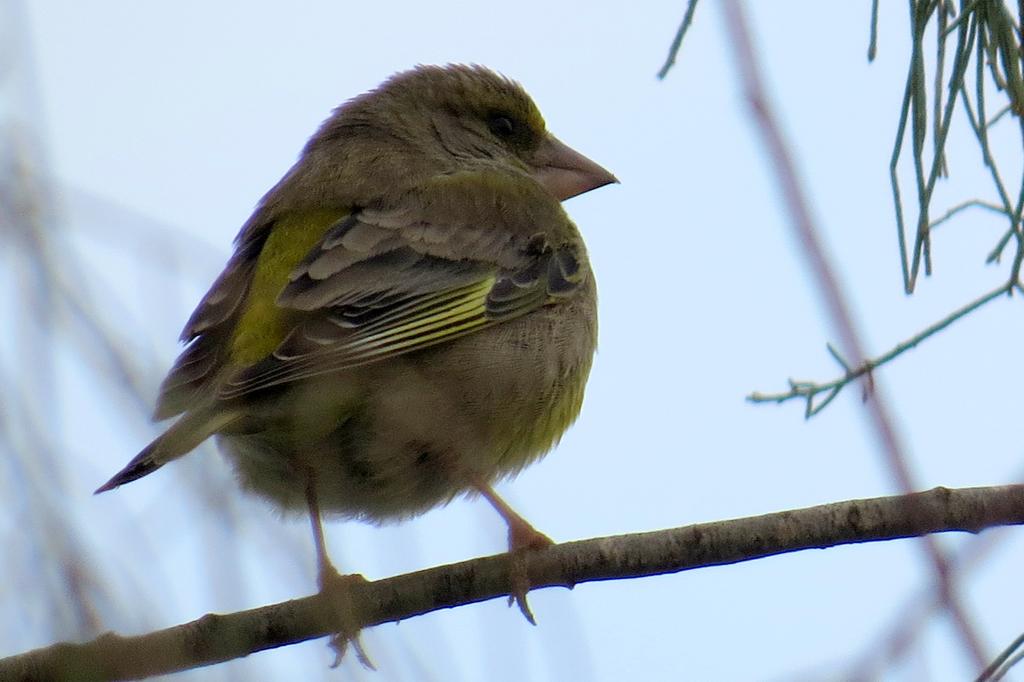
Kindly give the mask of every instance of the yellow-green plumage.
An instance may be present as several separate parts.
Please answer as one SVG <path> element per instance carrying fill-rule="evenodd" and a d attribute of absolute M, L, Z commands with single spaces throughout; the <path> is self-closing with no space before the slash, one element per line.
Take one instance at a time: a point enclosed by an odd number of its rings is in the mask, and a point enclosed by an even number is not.
<path fill-rule="evenodd" d="M 549 135 L 533 102 L 518 85 L 480 67 L 423 67 L 396 76 L 378 89 L 341 106 L 309 142 L 298 162 L 264 198 L 237 238 L 235 254 L 187 324 L 182 338 L 190 342 L 163 385 L 157 415 L 183 417 L 101 489 L 137 479 L 214 435 L 233 462 L 245 487 L 287 509 L 304 507 L 311 485 L 323 510 L 378 521 L 419 513 L 472 488 L 484 490 L 495 480 L 513 474 L 549 450 L 578 415 L 597 339 L 596 289 L 581 236 L 559 201 L 615 180 L 611 175 Z"/>
<path fill-rule="evenodd" d="M 289 275 L 323 236 L 327 229 L 346 214 L 335 209 L 304 212 L 284 217 L 276 222 L 259 255 L 253 279 L 242 307 L 242 312 L 231 339 L 230 359 L 232 363 L 243 366 L 251 364 L 266 357 L 281 343 L 289 330 L 288 324 L 294 316 L 291 312 L 276 305 L 276 297 L 289 281 Z"/>

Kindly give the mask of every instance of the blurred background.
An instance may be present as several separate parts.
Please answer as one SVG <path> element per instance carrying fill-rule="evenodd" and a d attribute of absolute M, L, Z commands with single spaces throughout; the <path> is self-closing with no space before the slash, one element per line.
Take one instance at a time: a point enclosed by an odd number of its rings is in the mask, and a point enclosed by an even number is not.
<path fill-rule="evenodd" d="M 137 483 L 98 497 L 91 494 L 159 431 L 149 420 L 158 382 L 177 355 L 179 328 L 230 254 L 231 240 L 262 194 L 289 168 L 303 143 L 336 104 L 417 63 L 480 62 L 523 82 L 558 137 L 616 173 L 622 182 L 566 204 L 587 240 L 600 288 L 601 342 L 582 416 L 551 455 L 498 489 L 518 511 L 557 541 L 664 528 L 898 492 L 864 417 L 859 388 L 851 387 L 819 415 L 805 422 L 802 404 L 752 405 L 748 393 L 785 390 L 787 378 L 827 380 L 841 372 L 824 345 L 836 340 L 790 232 L 772 173 L 749 121 L 718 4 L 700 5 L 675 67 L 662 82 L 656 79 L 686 3 L 523 2 L 501 6 L 461 3 L 97 3 L 0 1 L 0 429 L 0 656 L 113 630 L 128 635 L 314 593 L 315 561 L 307 520 L 286 518 L 236 489 L 227 465 L 210 446 Z M 324 639 L 174 676 L 176 680 L 322 679 L 409 680 L 835 679 L 962 680 L 977 673 L 945 615 L 915 617 L 934 600 L 932 570 L 913 540 L 802 553 L 648 579 L 587 584 L 531 593 L 536 629 L 499 599 L 368 630 L 362 639 L 380 672 L 365 672 L 351 655 L 337 672 Z M 910 50 L 908 12 L 902 3 L 881 3 L 877 61 L 867 63 L 870 2 L 748 3 L 759 56 L 825 239 L 873 356 L 1004 281 L 1009 266 L 984 264 L 1006 221 L 988 212 L 964 212 L 935 231 L 932 275 L 904 296 L 888 172 Z M 1024 468 L 1020 432 L 1023 313 L 1019 297 L 995 301 L 879 371 L 919 488 L 1016 482 Z M 375 579 L 504 550 L 505 526 L 484 502 L 460 500 L 413 521 L 379 528 L 345 521 L 328 524 L 328 544 L 337 566 Z M 992 657 L 1023 630 L 1021 530 L 939 538 L 944 547 L 968 560 L 955 579 L 972 625 Z M 974 138 L 960 118 L 948 143 L 949 178 L 936 189 L 935 214 L 966 199 L 994 195 Z M 1020 176 L 1019 142 L 1005 162 L 1012 189 Z M 909 643 L 898 657 L 888 657 L 888 645 L 901 638 Z"/>

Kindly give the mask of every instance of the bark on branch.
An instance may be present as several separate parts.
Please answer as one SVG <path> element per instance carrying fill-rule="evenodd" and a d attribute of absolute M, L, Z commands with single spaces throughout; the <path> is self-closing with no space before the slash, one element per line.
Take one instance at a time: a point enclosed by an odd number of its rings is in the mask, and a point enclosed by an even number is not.
<path fill-rule="evenodd" d="M 1024 524 L 1024 484 L 962 489 L 938 488 L 910 495 L 848 501 L 739 519 L 692 525 L 666 530 L 568 542 L 527 554 L 526 565 L 532 587 L 570 587 L 583 582 L 641 577 L 746 561 L 789 552 L 955 531 L 976 533 L 988 527 Z M 133 679 L 213 664 L 264 650 L 328 635 L 341 627 L 336 612 L 322 596 L 317 595 L 226 615 L 208 614 L 195 621 L 140 636 L 124 637 L 109 633 L 83 644 L 61 643 L 0 660 L 0 680 L 110 680 Z M 429 612 L 507 596 L 511 560 L 504 553 L 357 585 L 353 590 L 355 622 L 365 627 L 401 620 Z"/>

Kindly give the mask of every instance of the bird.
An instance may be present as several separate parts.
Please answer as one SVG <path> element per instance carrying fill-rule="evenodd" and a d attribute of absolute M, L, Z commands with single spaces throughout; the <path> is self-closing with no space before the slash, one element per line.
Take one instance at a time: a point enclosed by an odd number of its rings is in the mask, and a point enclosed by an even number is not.
<path fill-rule="evenodd" d="M 597 341 L 597 291 L 583 238 L 561 204 L 564 200 L 618 181 L 610 172 L 550 134 L 536 105 L 520 84 L 481 65 L 419 65 L 338 106 L 308 141 L 294 165 L 261 200 L 234 240 L 234 252 L 183 328 L 181 353 L 161 385 L 154 419 L 175 421 L 96 492 L 108 491 L 152 473 L 213 437 L 233 466 L 242 488 L 286 511 L 308 512 L 312 524 L 321 589 L 336 572 L 327 554 L 321 523 L 322 514 L 379 523 L 415 516 L 464 494 L 482 495 L 506 521 L 510 553 L 552 544 L 498 496 L 493 487 L 547 453 L 579 415 Z"/>

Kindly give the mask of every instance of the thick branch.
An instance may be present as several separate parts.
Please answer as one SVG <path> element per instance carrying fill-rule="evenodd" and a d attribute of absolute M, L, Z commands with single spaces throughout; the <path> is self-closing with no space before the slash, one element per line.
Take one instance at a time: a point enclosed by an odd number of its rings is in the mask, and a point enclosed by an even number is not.
<path fill-rule="evenodd" d="M 913 495 L 856 500 L 739 519 L 700 524 L 666 530 L 570 542 L 527 554 L 527 570 L 533 587 L 572 586 L 583 582 L 641 577 L 746 561 L 794 551 L 955 531 L 977 532 L 992 526 L 1024 524 L 1024 485 L 963 489 L 938 488 Z M 299 599 L 227 615 L 209 614 L 195 621 L 145 635 L 125 638 L 110 633 L 84 644 L 63 643 L 0 660 L 0 680 L 132 679 L 207 665 L 275 647 L 325 636 L 340 627 L 330 606 L 320 594 Z M 357 621 L 365 626 L 394 622 L 437 610 L 507 596 L 510 564 L 508 554 L 485 557 L 358 585 L 352 590 Z"/>

